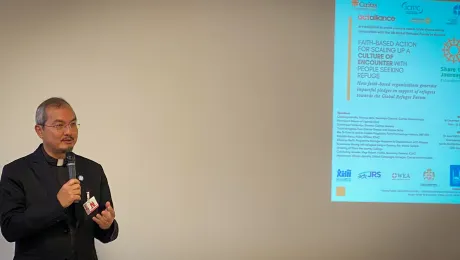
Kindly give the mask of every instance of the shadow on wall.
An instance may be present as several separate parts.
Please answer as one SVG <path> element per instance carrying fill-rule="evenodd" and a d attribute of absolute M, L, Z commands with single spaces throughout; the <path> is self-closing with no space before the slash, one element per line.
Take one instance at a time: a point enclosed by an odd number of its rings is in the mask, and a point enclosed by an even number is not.
<path fill-rule="evenodd" d="M 0 252 L 2 253 L 2 257 L 4 257 L 7 259 L 13 259 L 14 247 L 14 243 L 8 243 L 0 234 Z M 10 256 L 12 257 L 9 257 Z"/>

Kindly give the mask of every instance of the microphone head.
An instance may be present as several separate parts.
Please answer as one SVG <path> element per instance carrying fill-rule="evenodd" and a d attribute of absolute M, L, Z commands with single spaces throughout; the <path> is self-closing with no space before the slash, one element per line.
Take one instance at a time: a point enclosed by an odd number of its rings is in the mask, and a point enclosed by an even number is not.
<path fill-rule="evenodd" d="M 67 151 L 66 154 L 66 158 L 67 162 L 75 162 L 75 154 L 71 151 Z"/>

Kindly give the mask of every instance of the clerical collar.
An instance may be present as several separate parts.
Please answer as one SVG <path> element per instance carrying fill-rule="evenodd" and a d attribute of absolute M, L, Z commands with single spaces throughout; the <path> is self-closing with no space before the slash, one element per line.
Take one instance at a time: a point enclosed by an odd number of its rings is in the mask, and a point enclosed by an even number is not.
<path fill-rule="evenodd" d="M 64 166 L 65 162 L 65 160 L 63 159 L 57 159 L 50 156 L 45 150 L 43 146 L 44 145 L 40 145 L 42 146 L 42 151 L 46 160 L 50 165 L 57 166 Z"/>

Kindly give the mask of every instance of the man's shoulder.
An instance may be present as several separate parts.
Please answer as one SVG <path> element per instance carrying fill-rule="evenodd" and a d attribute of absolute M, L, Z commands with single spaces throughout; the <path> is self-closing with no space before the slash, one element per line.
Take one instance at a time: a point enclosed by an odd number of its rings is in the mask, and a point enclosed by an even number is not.
<path fill-rule="evenodd" d="M 77 163 L 80 164 L 80 163 L 90 167 L 93 167 L 102 168 L 101 164 L 100 164 L 94 160 L 88 158 L 80 155 L 76 154 Z"/>
<path fill-rule="evenodd" d="M 77 173 L 79 170 L 77 169 L 79 169 L 84 172 L 87 171 L 88 174 L 90 172 L 93 177 L 99 180 L 102 178 L 105 178 L 105 173 L 103 168 L 101 164 L 95 161 L 80 155 L 76 154 L 76 163 Z"/>
<path fill-rule="evenodd" d="M 10 162 L 5 165 L 4 164 L 4 168 L 15 168 L 27 166 L 29 163 L 29 162 L 33 155 L 33 153 L 31 154 L 29 154 L 16 159 Z"/>
<path fill-rule="evenodd" d="M 23 170 L 28 167 L 30 160 L 33 154 L 29 154 L 22 157 L 16 159 L 4 165 L 2 171 L 2 175 L 7 175 L 14 174 L 18 172 L 24 172 Z"/>

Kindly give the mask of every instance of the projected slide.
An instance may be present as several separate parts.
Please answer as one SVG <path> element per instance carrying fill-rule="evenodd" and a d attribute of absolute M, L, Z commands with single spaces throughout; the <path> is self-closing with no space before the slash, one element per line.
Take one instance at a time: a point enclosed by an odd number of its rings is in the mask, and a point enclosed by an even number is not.
<path fill-rule="evenodd" d="M 433 203 L 460 203 L 460 1 L 415 0 L 411 1 L 382 0 L 378 1 L 336 0 L 333 122 L 331 200 L 345 202 Z"/>

